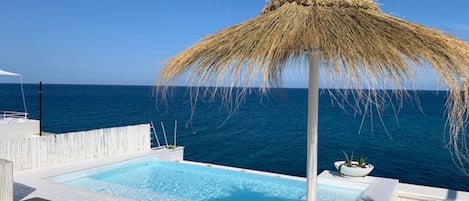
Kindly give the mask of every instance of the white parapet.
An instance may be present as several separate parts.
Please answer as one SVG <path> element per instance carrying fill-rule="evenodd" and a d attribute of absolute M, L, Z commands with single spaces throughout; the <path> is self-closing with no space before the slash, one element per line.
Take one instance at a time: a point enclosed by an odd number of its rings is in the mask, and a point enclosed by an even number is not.
<path fill-rule="evenodd" d="M 400 183 L 399 186 L 398 197 L 397 201 L 419 201 L 423 200 L 440 201 L 469 201 L 469 192 L 459 191 L 454 190 L 435 187 L 426 186 L 410 184 Z"/>
<path fill-rule="evenodd" d="M 41 137 L 10 139 L 8 140 L 0 139 L 0 157 L 14 162 L 14 172 L 31 169 L 50 167 L 56 165 L 86 160 L 129 153 L 142 151 L 151 150 L 150 139 L 150 128 L 149 124 L 142 124 L 140 125 L 133 125 L 122 127 L 109 128 L 53 135 L 41 136 Z"/>
<path fill-rule="evenodd" d="M 397 179 L 393 179 L 369 176 L 363 177 L 348 177 L 339 175 L 337 172 L 325 170 L 319 176 L 320 179 L 326 179 L 334 181 L 345 181 L 357 183 L 357 184 L 362 183 L 369 184 L 369 187 L 362 194 L 358 200 L 361 201 L 367 201 L 371 200 L 376 201 L 469 201 L 469 192 L 466 192 L 434 187 L 410 184 L 400 183 Z"/>
<path fill-rule="evenodd" d="M 355 183 L 355 185 L 367 184 L 368 186 L 364 192 L 360 196 L 357 201 L 392 201 L 396 200 L 397 196 L 398 187 L 399 181 L 395 179 L 376 177 L 369 176 L 363 177 L 349 177 L 340 175 L 338 172 L 326 170 L 322 172 L 318 177 L 323 180 L 328 180 L 334 182 L 340 182 L 347 181 L 345 182 Z"/>
<path fill-rule="evenodd" d="M 166 148 L 163 146 L 159 148 L 154 148 L 155 152 L 155 156 L 157 156 L 157 158 L 161 160 L 178 161 L 183 161 L 184 159 L 184 151 L 185 147 L 181 146 L 173 148 Z"/>
<path fill-rule="evenodd" d="M 13 164 L 11 161 L 3 160 L 5 159 L 0 159 L 0 200 L 3 201 L 13 201 Z"/>
<path fill-rule="evenodd" d="M 39 120 L 28 119 L 20 118 L 1 118 L 0 121 L 0 140 L 4 140 L 19 139 L 26 138 L 35 137 L 39 136 L 39 127 L 40 123 Z"/>

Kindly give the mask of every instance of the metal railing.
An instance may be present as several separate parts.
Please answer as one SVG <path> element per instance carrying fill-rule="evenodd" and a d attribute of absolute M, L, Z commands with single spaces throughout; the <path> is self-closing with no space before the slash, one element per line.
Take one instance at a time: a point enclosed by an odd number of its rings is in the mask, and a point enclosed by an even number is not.
<path fill-rule="evenodd" d="M 6 118 L 20 118 L 27 119 L 28 117 L 28 113 L 24 112 L 7 111 L 0 111 L 1 115 L 2 114 L 1 118 L 5 119 Z"/>
<path fill-rule="evenodd" d="M 151 143 L 152 147 L 156 147 L 161 147 L 161 145 L 157 135 L 156 130 L 154 126 L 153 121 L 151 121 L 150 124 L 151 133 L 153 134 L 154 138 L 155 139 L 157 144 L 154 146 L 153 145 L 153 143 Z"/>
<path fill-rule="evenodd" d="M 177 132 L 177 120 L 175 120 L 174 127 L 174 132 L 173 137 L 174 135 L 173 143 L 171 146 L 168 142 L 168 136 L 167 136 L 165 127 L 163 122 L 159 122 L 161 123 L 162 133 L 163 133 L 164 145 L 160 143 L 160 141 L 157 135 L 156 127 L 154 125 L 153 121 L 150 122 L 150 126 L 151 144 L 152 148 L 163 148 L 172 149 L 176 148 Z M 156 144 L 152 142 L 155 141 L 156 143 Z"/>

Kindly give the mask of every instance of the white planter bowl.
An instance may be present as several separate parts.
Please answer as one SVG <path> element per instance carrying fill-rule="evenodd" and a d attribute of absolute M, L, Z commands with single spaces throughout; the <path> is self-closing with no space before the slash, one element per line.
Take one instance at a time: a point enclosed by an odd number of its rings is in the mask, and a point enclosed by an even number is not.
<path fill-rule="evenodd" d="M 358 167 L 356 166 L 348 167 L 344 165 L 343 165 L 340 167 L 341 164 L 345 163 L 345 161 L 336 161 L 334 164 L 334 165 L 338 172 L 339 171 L 339 166 L 340 168 L 341 169 L 339 173 L 343 175 L 355 177 L 363 177 L 368 175 L 374 168 L 374 166 L 370 164 L 365 165 L 368 167 L 364 168 Z M 354 161 L 352 161 L 352 164 L 358 164 L 358 162 Z"/>

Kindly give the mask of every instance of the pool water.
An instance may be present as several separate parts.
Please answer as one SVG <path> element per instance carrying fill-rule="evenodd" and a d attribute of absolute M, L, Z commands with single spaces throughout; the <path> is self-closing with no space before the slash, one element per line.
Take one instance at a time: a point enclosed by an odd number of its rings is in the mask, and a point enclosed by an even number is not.
<path fill-rule="evenodd" d="M 50 179 L 55 182 L 88 189 L 94 191 L 132 199 L 139 201 L 151 201 L 155 200 L 168 201 L 242 201 L 246 200 L 263 201 L 296 201 L 305 200 L 306 188 L 306 182 L 301 180 L 282 178 L 240 171 L 183 162 L 170 162 L 147 158 L 128 162 L 54 177 Z M 318 201 L 355 201 L 364 190 L 364 187 L 342 187 L 318 183 Z"/>

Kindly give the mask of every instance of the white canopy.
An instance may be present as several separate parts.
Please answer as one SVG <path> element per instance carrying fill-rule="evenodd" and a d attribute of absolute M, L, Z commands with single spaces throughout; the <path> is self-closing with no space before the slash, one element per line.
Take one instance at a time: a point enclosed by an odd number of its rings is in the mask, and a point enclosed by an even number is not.
<path fill-rule="evenodd" d="M 25 113 L 27 113 L 26 103 L 25 98 L 23 84 L 22 78 L 20 74 L 10 72 L 2 70 L 0 70 L 0 76 L 15 76 L 19 77 L 21 89 L 23 102 Z"/>
<path fill-rule="evenodd" d="M 2 70 L 0 70 L 0 76 L 22 76 L 19 74 L 10 72 Z"/>

